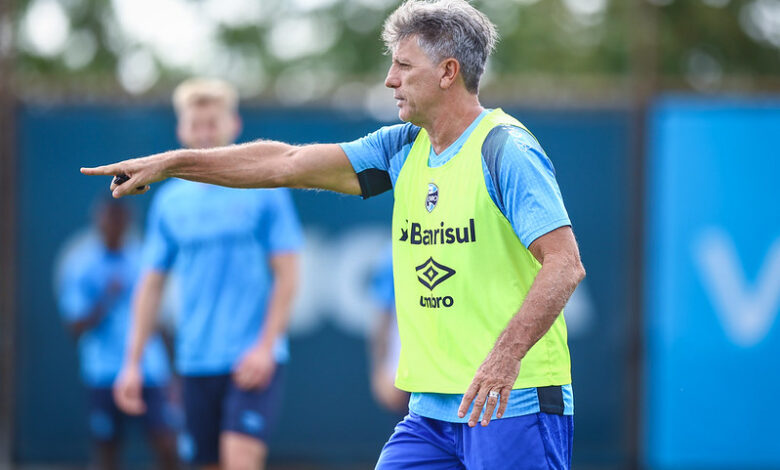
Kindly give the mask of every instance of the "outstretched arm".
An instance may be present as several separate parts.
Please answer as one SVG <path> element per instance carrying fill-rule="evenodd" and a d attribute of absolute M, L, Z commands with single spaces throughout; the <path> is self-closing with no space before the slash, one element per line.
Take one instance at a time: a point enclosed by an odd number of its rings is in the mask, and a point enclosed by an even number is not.
<path fill-rule="evenodd" d="M 89 175 L 128 175 L 129 181 L 119 185 L 112 183 L 111 187 L 114 197 L 118 197 L 146 192 L 149 184 L 173 177 L 231 187 L 250 188 L 287 187 L 324 189 L 358 196 L 361 192 L 358 179 L 344 151 L 336 144 L 315 144 L 303 146 L 295 146 L 275 141 L 257 141 L 250 143 L 207 149 L 181 149 L 93 168 L 81 168 L 82 173 Z"/>
<path fill-rule="evenodd" d="M 477 424 L 482 407 L 487 403 L 483 417 L 482 425 L 487 426 L 498 403 L 497 398 L 487 396 L 491 390 L 499 392 L 501 401 L 497 413 L 498 419 L 502 416 L 506 408 L 509 395 L 518 376 L 522 359 L 530 349 L 549 329 L 558 317 L 578 284 L 585 277 L 585 271 L 581 263 L 579 252 L 571 227 L 565 226 L 545 234 L 530 244 L 529 250 L 540 263 L 541 267 L 522 305 L 499 336 L 493 348 L 478 370 L 462 401 L 458 413 L 461 418 L 465 416 L 473 400 L 474 404 L 468 425 L 473 427 Z"/>

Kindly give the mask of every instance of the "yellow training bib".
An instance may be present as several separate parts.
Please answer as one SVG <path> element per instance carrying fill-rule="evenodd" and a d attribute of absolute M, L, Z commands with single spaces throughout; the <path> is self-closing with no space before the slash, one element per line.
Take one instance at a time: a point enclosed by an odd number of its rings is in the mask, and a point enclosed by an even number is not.
<path fill-rule="evenodd" d="M 464 393 L 478 368 L 509 321 L 520 308 L 540 267 L 539 263 L 520 241 L 508 221 L 492 200 L 485 185 L 481 151 L 482 145 L 490 130 L 499 125 L 524 126 L 498 108 L 485 116 L 472 133 L 460 151 L 441 167 L 431 168 L 427 164 L 431 146 L 427 133 L 421 129 L 398 177 L 394 189 L 395 200 L 393 216 L 393 266 L 399 331 L 402 345 L 396 381 L 396 387 L 411 392 Z M 571 382 L 569 353 L 564 317 L 560 315 L 551 328 L 530 350 L 523 360 L 515 388 L 563 385 Z"/>

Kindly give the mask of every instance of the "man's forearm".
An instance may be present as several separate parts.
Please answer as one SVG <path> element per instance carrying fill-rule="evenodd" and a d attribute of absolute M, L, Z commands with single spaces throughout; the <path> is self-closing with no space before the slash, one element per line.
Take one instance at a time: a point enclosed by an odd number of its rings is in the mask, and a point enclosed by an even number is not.
<path fill-rule="evenodd" d="M 262 333 L 257 344 L 262 347 L 273 348 L 275 342 L 287 329 L 293 299 L 297 289 L 298 277 L 298 254 L 291 253 L 275 256 L 271 261 L 272 269 L 274 273 L 274 283 L 268 305 L 267 315 L 263 327 Z"/>
<path fill-rule="evenodd" d="M 521 360 L 531 348 L 549 329 L 555 321 L 580 281 L 584 278 L 585 272 L 578 260 L 568 260 L 563 257 L 550 256 L 544 262 L 533 283 L 520 309 L 513 317 L 496 342 L 496 347 L 505 348 L 516 359 Z"/>
<path fill-rule="evenodd" d="M 165 176 L 178 178 L 225 186 L 241 188 L 266 188 L 281 187 L 325 189 L 350 194 L 360 194 L 360 187 L 353 169 L 346 156 L 337 144 L 315 144 L 303 146 L 296 146 L 280 142 L 260 140 L 251 143 L 206 149 L 184 149 L 165 154 Z"/>
<path fill-rule="evenodd" d="M 361 192 L 359 180 L 347 156 L 339 144 L 314 144 L 299 146 L 270 141 L 257 141 L 252 143 L 207 149 L 182 149 L 93 168 L 81 168 L 82 173 L 89 175 L 125 175 L 124 181 L 113 180 L 111 187 L 114 197 L 145 193 L 151 184 L 173 177 L 225 186 L 244 188 L 284 187 L 324 189 L 358 196 Z"/>
<path fill-rule="evenodd" d="M 88 315 L 81 319 L 70 323 L 69 328 L 74 338 L 78 339 L 83 334 L 100 324 L 104 318 L 109 308 L 101 301 L 94 306 Z"/>
<path fill-rule="evenodd" d="M 285 143 L 270 141 L 256 141 L 250 143 L 205 149 L 184 149 L 168 153 L 166 160 L 166 176 L 237 188 L 264 187 L 279 187 L 288 185 L 290 169 L 286 167 L 297 147 Z"/>
<path fill-rule="evenodd" d="M 373 334 L 371 344 L 371 349 L 372 369 L 376 370 L 379 367 L 384 363 L 389 348 L 388 333 L 390 329 L 392 320 L 393 312 L 382 312 L 378 321 L 379 322 Z"/>
<path fill-rule="evenodd" d="M 140 364 L 145 344 L 147 340 L 156 327 L 157 314 L 159 307 L 166 276 L 164 273 L 152 271 L 144 275 L 135 296 L 133 304 L 133 315 L 130 339 L 127 350 L 125 362 L 134 365 Z"/>

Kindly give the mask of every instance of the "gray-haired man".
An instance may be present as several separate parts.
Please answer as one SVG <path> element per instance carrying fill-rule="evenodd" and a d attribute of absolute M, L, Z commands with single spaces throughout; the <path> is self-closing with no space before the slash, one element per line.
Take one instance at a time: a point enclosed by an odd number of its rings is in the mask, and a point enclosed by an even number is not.
<path fill-rule="evenodd" d="M 408 1 L 400 7 L 386 20 L 383 36 L 393 59 L 385 84 L 394 91 L 403 124 L 383 128 L 352 143 L 298 146 L 266 141 L 209 150 L 180 150 L 81 171 L 96 175 L 128 174 L 129 182 L 111 187 L 116 197 L 145 192 L 144 186 L 171 176 L 237 187 L 277 187 L 321 188 L 366 197 L 394 188 L 393 251 L 398 320 L 402 344 L 396 386 L 412 393 L 407 417 L 398 426 L 381 453 L 377 469 L 427 468 L 525 469 L 570 467 L 573 403 L 565 323 L 560 311 L 585 273 L 551 163 L 534 137 L 521 123 L 499 110 L 484 110 L 477 97 L 480 75 L 497 38 L 493 24 L 464 0 Z"/>

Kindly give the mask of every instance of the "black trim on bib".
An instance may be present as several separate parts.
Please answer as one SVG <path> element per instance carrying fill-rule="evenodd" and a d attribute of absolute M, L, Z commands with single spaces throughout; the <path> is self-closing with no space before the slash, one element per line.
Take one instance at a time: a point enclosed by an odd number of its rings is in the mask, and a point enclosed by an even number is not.
<path fill-rule="evenodd" d="M 562 386 L 548 386 L 546 387 L 537 387 L 537 394 L 540 408 L 540 412 L 551 414 L 562 415 L 564 414 L 564 403 L 563 399 Z"/>
<path fill-rule="evenodd" d="M 363 199 L 378 195 L 392 189 L 392 183 L 388 172 L 374 168 L 370 168 L 357 173 L 361 190 L 361 194 Z"/>

